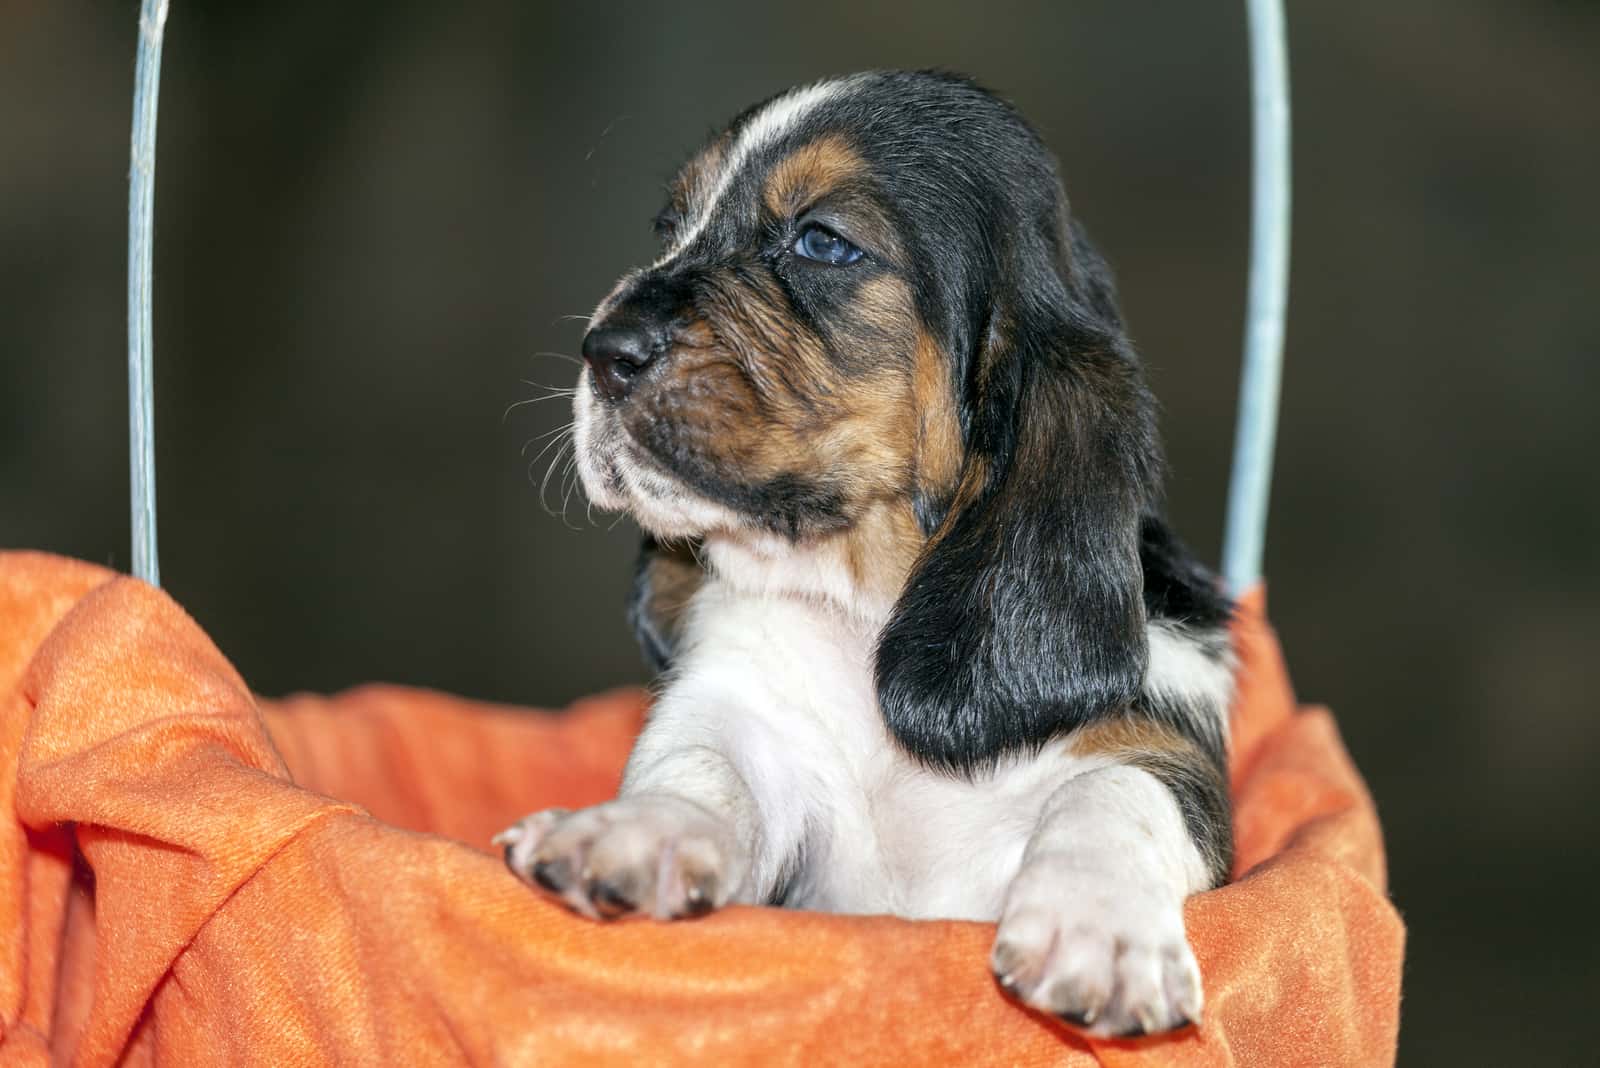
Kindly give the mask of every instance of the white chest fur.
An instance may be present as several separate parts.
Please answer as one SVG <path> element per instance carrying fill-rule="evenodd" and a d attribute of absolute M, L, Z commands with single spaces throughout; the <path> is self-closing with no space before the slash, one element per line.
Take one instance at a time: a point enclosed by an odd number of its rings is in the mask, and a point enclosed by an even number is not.
<path fill-rule="evenodd" d="M 832 911 L 994 920 L 1039 818 L 1041 802 L 1057 783 L 1099 764 L 1073 758 L 1059 745 L 1036 757 L 1009 762 L 977 781 L 958 780 L 929 770 L 908 757 L 889 735 L 879 713 L 871 674 L 876 624 L 851 618 L 834 606 L 765 590 L 750 591 L 716 579 L 701 589 L 691 609 L 680 661 L 653 715 L 636 760 L 648 764 L 657 745 L 680 745 L 692 738 L 722 753 L 736 769 L 756 809 L 751 822 L 762 830 L 753 861 L 758 878 L 787 888 L 786 904 Z"/>

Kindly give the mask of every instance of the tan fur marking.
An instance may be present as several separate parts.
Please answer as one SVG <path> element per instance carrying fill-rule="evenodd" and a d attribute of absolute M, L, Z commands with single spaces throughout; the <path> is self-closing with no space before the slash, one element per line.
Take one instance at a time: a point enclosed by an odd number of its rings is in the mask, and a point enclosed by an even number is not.
<path fill-rule="evenodd" d="M 919 488 L 937 497 L 952 491 L 960 475 L 963 453 L 953 385 L 950 380 L 950 360 L 926 331 L 920 331 L 915 354 L 913 392 L 917 425 L 917 454 L 915 460 Z"/>
<path fill-rule="evenodd" d="M 863 171 L 865 164 L 847 141 L 836 135 L 827 135 L 800 147 L 772 167 L 766 178 L 763 189 L 763 201 L 773 214 L 784 218 L 794 214 Z"/>
<path fill-rule="evenodd" d="M 904 282 L 891 275 L 878 275 L 860 283 L 854 295 L 854 314 L 871 328 L 885 335 L 909 336 L 915 328 L 911 296 Z"/>
<path fill-rule="evenodd" d="M 1123 717 L 1092 724 L 1074 731 L 1067 740 L 1070 752 L 1077 756 L 1105 755 L 1118 759 L 1159 756 L 1169 759 L 1203 762 L 1204 758 L 1193 741 L 1163 724 L 1145 718 Z"/>
<path fill-rule="evenodd" d="M 830 356 L 819 339 L 796 323 L 780 289 L 744 278 L 737 288 L 709 284 L 701 297 L 705 315 L 718 323 L 714 332 L 704 320 L 688 328 L 708 359 L 687 359 L 681 350 L 670 372 L 677 383 L 675 400 L 652 403 L 694 407 L 700 414 L 681 425 L 680 434 L 697 434 L 705 440 L 705 451 L 746 476 L 762 479 L 789 472 L 821 481 L 841 493 L 854 510 L 891 498 L 909 501 L 916 461 L 917 431 L 912 366 L 885 356 L 919 334 L 908 288 L 899 279 L 870 278 L 860 286 L 850 314 L 859 326 L 843 333 L 862 347 L 858 362 L 882 364 L 870 373 L 846 370 Z M 707 365 L 720 347 L 726 366 L 720 371 Z"/>
<path fill-rule="evenodd" d="M 924 539 L 909 502 L 902 498 L 882 502 L 869 508 L 848 532 L 845 541 L 846 562 L 852 577 L 859 587 L 877 599 L 890 602 L 898 597 L 922 548 Z"/>

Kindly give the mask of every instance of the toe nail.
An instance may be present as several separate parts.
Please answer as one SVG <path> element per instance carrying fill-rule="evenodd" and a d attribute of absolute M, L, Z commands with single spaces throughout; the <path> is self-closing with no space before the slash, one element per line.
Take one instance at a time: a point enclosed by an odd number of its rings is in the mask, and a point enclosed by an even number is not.
<path fill-rule="evenodd" d="M 563 893 L 573 879 L 572 865 L 564 859 L 538 861 L 532 868 L 532 877 L 538 885 L 553 893 Z"/>
<path fill-rule="evenodd" d="M 714 910 L 719 881 L 713 873 L 686 873 L 684 891 L 684 904 L 680 915 L 688 917 L 699 917 Z"/>
<path fill-rule="evenodd" d="M 1009 972 L 1013 970 L 1011 966 L 1017 953 L 1008 943 L 999 943 L 994 946 L 991 955 L 991 959 L 994 969 L 997 973 Z"/>
<path fill-rule="evenodd" d="M 1080 1009 L 1076 1008 L 1058 1009 L 1056 1015 L 1067 1022 L 1082 1028 L 1090 1028 L 1097 1022 L 1100 1016 L 1100 1009 L 1097 1005 Z"/>
<path fill-rule="evenodd" d="M 685 894 L 686 900 L 684 915 L 692 917 L 701 916 L 711 911 L 714 906 L 710 896 L 703 887 L 697 884 L 691 884 L 687 889 Z"/>
<path fill-rule="evenodd" d="M 610 919 L 637 910 L 637 903 L 617 885 L 604 880 L 596 880 L 589 884 L 589 897 L 596 910 L 603 918 Z"/>

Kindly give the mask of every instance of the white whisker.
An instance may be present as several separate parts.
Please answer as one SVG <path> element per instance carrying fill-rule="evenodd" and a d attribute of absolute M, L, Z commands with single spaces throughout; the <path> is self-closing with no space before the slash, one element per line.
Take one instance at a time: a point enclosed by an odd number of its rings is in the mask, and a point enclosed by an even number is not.
<path fill-rule="evenodd" d="M 575 451 L 563 472 L 562 479 L 563 491 L 561 517 L 564 523 L 572 529 L 579 529 L 567 520 L 567 511 L 571 494 L 579 481 L 575 470 L 576 458 Z M 569 485 L 568 481 L 568 475 L 572 477 Z"/>
<path fill-rule="evenodd" d="M 606 125 L 599 136 L 584 157 L 584 162 L 589 162 L 598 150 L 600 144 L 612 131 L 617 125 L 631 117 L 628 113 L 622 113 Z"/>
<path fill-rule="evenodd" d="M 583 361 L 578 358 L 567 354 L 551 351 L 540 351 L 533 353 L 533 357 L 551 357 L 563 360 L 570 363 L 581 366 Z"/>
<path fill-rule="evenodd" d="M 564 450 L 565 439 L 559 438 L 546 444 L 534 458 L 527 463 L 528 478 L 531 486 L 534 481 L 533 471 L 542 456 L 554 445 L 561 444 L 563 448 L 558 449 L 555 457 L 552 461 L 552 466 Z M 546 477 L 548 478 L 548 468 Z"/>
<path fill-rule="evenodd" d="M 566 399 L 572 396 L 572 391 L 555 391 L 546 395 L 528 398 L 512 403 L 506 408 L 502 415 L 502 423 L 504 423 L 511 411 L 526 405 L 554 399 Z"/>
<path fill-rule="evenodd" d="M 563 440 L 562 446 L 554 455 L 540 483 L 539 492 L 539 498 L 542 509 L 554 518 L 556 514 L 550 506 L 546 498 L 547 487 L 557 464 L 561 461 L 571 440 Z"/>
<path fill-rule="evenodd" d="M 529 439 L 521 449 L 521 455 L 526 456 L 526 449 L 537 442 L 565 432 L 571 432 L 574 428 L 574 423 L 569 423 L 558 427 Z M 549 448 L 551 443 L 547 443 L 534 458 L 534 463 Z"/>

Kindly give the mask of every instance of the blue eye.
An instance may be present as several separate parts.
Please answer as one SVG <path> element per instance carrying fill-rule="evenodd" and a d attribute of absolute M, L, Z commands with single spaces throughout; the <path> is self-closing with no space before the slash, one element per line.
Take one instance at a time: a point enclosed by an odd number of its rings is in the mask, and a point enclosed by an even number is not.
<path fill-rule="evenodd" d="M 811 224 L 799 235 L 793 247 L 794 253 L 803 258 L 838 266 L 853 264 L 862 258 L 863 252 L 847 240 L 819 225 Z"/>

